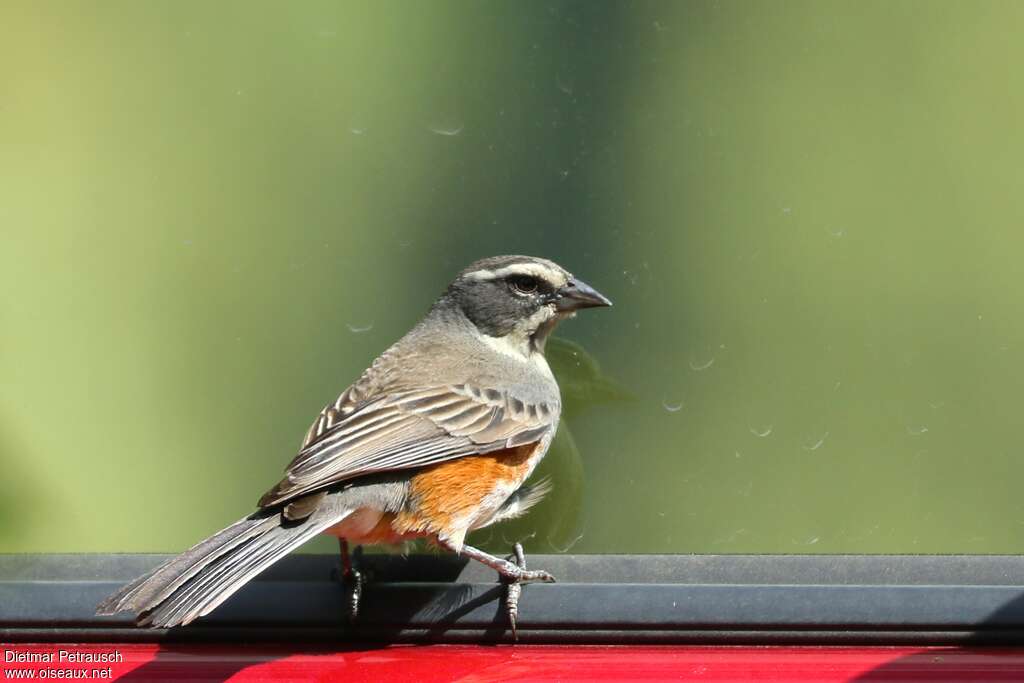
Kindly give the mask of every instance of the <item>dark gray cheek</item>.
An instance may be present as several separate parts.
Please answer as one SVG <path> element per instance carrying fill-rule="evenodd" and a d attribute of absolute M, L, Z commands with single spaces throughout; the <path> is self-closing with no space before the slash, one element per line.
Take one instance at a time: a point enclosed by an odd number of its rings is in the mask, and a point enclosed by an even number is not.
<path fill-rule="evenodd" d="M 537 303 L 525 298 L 516 296 L 507 291 L 502 285 L 493 284 L 486 286 L 476 287 L 469 291 L 464 292 L 463 309 L 466 314 L 482 332 L 491 336 L 503 336 L 513 330 L 517 322 L 530 315 L 538 309 Z"/>
<path fill-rule="evenodd" d="M 476 326 L 484 333 L 493 336 L 498 336 L 504 333 L 507 329 L 509 314 L 506 303 L 491 284 L 481 284 L 463 292 L 461 299 L 463 311 Z"/>
<path fill-rule="evenodd" d="M 489 309 L 482 314 L 478 326 L 483 331 L 493 336 L 503 336 L 513 331 L 523 314 L 520 308 L 503 301 L 503 304 Z"/>

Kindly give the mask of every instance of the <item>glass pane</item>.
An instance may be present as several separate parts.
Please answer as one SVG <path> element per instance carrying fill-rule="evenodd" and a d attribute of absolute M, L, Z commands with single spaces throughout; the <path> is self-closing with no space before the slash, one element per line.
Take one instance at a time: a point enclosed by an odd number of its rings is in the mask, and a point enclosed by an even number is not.
<path fill-rule="evenodd" d="M 553 476 L 555 492 L 523 520 L 479 532 L 473 540 L 495 551 L 522 537 L 533 552 L 1021 552 L 1024 548 L 1019 398 L 1024 381 L 1021 248 L 1024 4 L 1009 2 L 272 3 L 125 2 L 8 2 L 0 26 L 0 218 L 4 238 L 0 256 L 0 453 L 6 486 L 0 502 L 0 551 L 163 551 L 181 549 L 250 511 L 259 495 L 276 481 L 313 416 L 420 317 L 456 271 L 485 254 L 528 253 L 554 258 L 610 296 L 616 305 L 565 323 L 551 352 L 568 410 L 556 445 L 537 474 Z"/>

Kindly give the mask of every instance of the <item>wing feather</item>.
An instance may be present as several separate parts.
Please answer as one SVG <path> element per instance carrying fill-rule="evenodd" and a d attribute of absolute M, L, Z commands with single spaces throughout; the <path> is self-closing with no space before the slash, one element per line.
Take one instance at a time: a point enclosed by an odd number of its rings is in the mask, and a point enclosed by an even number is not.
<path fill-rule="evenodd" d="M 333 404 L 324 409 L 308 433 L 303 447 L 289 466 L 283 479 L 260 500 L 260 507 L 274 505 L 342 481 L 373 473 L 418 468 L 465 456 L 481 454 L 537 441 L 556 427 L 560 406 L 547 403 L 532 403 L 498 390 L 461 384 L 398 393 L 365 402 L 358 406 Z"/>

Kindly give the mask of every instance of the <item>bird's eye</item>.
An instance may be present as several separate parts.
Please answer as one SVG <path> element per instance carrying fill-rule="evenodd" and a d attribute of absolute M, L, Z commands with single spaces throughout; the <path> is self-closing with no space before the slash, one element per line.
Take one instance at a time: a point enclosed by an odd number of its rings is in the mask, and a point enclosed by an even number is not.
<path fill-rule="evenodd" d="M 524 275 L 511 277 L 509 281 L 514 291 L 521 294 L 530 294 L 536 292 L 539 286 L 539 281 L 536 277 Z"/>

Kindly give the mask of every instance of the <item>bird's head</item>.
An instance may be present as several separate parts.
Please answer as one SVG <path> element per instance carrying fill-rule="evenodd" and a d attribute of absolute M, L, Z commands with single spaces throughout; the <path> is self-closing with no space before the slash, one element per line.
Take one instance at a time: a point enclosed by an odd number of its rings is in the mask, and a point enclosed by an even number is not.
<path fill-rule="evenodd" d="M 508 341 L 511 346 L 526 352 L 543 351 L 545 341 L 558 322 L 573 315 L 581 308 L 612 306 L 610 300 L 557 264 L 547 259 L 527 256 L 499 256 L 476 261 L 461 272 L 447 290 L 446 296 L 483 335 Z"/>

